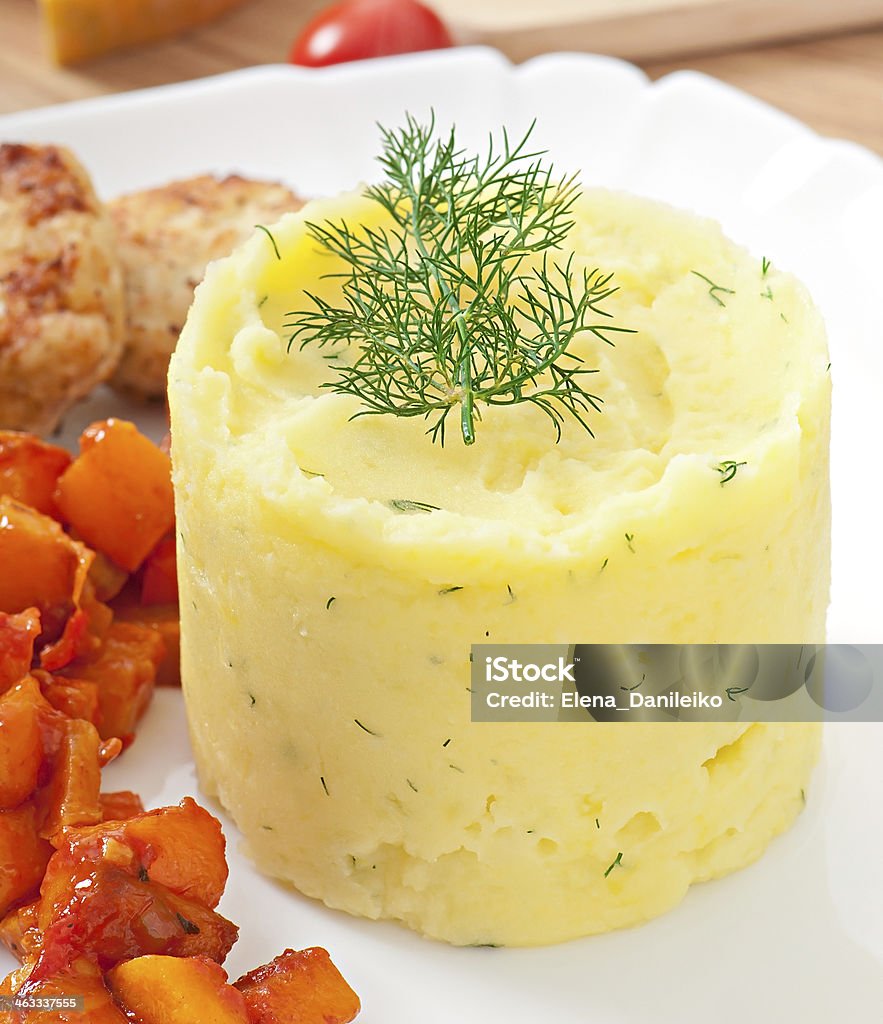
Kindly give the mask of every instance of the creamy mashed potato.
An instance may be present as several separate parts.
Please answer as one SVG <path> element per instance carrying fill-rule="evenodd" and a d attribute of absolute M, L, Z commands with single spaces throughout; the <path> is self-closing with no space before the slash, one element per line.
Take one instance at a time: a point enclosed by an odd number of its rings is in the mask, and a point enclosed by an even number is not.
<path fill-rule="evenodd" d="M 392 918 L 449 942 L 524 945 L 554 942 L 641 921 L 677 904 L 692 882 L 720 875 L 753 860 L 796 817 L 819 742 L 819 727 L 763 724 L 475 724 L 470 721 L 468 657 L 475 642 L 817 642 L 823 639 L 829 580 L 828 450 L 830 395 L 824 327 L 801 285 L 727 242 L 715 225 L 649 202 L 601 191 L 584 195 L 569 244 L 587 267 L 613 271 L 620 290 L 607 304 L 619 324 L 637 330 L 610 347 L 584 338 L 573 347 L 600 371 L 590 382 L 605 404 L 590 420 L 595 437 L 569 422 L 559 444 L 543 415 L 530 405 L 484 411 L 473 447 L 450 431 L 445 448 L 428 442 L 423 421 L 383 416 L 352 419 L 359 402 L 319 388 L 334 375 L 327 349 L 286 350 L 285 313 L 308 306 L 303 290 L 332 294 L 334 261 L 306 236 L 305 221 L 376 222 L 376 206 L 355 195 L 310 204 L 272 228 L 282 259 L 262 233 L 207 271 L 169 371 L 178 519 L 184 685 L 200 778 L 234 816 L 259 867 L 334 907 L 373 918 Z M 725 485 L 718 467 L 727 460 L 744 463 Z M 437 506 L 437 511 L 403 511 L 401 501 Z"/>

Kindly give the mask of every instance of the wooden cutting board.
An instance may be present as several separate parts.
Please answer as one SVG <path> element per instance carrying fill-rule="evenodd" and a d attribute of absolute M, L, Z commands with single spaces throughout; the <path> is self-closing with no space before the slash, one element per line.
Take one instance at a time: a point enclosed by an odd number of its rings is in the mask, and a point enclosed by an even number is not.
<path fill-rule="evenodd" d="M 883 0 L 431 0 L 434 7 L 456 31 L 463 42 L 478 42 L 496 46 L 516 61 L 553 50 L 585 50 L 610 54 L 633 60 L 647 61 L 856 28 L 860 26 L 883 23 Z"/>

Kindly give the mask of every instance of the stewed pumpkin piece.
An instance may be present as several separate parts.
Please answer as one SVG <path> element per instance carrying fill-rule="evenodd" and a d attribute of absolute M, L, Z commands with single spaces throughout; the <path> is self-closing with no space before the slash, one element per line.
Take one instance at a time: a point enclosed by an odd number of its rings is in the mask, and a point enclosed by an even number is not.
<path fill-rule="evenodd" d="M 250 1024 L 243 994 L 227 982 L 227 973 L 214 961 L 201 957 L 182 958 L 152 955 L 139 957 L 121 964 L 111 970 L 107 977 L 108 985 L 118 1000 L 140 1024 Z"/>
<path fill-rule="evenodd" d="M 269 963 L 247 974 L 234 983 L 243 994 L 248 1006 L 251 1024 L 348 1024 L 360 1011 L 360 1000 L 337 969 L 326 950 L 319 946 L 298 951 L 289 949 Z"/>
<path fill-rule="evenodd" d="M 174 509 L 169 456 L 128 422 L 113 418 L 90 425 L 80 438 L 81 453 L 59 479 L 55 499 L 63 520 L 74 528 L 79 536 L 95 550 L 102 552 L 123 569 L 135 571 L 174 523 Z"/>

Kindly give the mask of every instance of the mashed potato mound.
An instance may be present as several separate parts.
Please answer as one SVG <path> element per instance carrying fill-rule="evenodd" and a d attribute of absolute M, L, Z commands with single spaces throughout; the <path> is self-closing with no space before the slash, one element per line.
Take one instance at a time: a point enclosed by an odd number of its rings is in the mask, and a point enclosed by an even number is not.
<path fill-rule="evenodd" d="M 336 908 L 373 918 L 391 918 L 454 944 L 546 944 L 643 921 L 679 903 L 691 883 L 727 873 L 753 860 L 797 816 L 821 736 L 817 726 L 753 724 L 482 724 L 470 722 L 468 651 L 477 642 L 803 643 L 823 641 L 829 581 L 830 521 L 828 471 L 830 388 L 824 326 L 800 284 L 729 243 L 716 225 L 648 201 L 599 191 L 583 196 L 569 243 L 587 267 L 613 271 L 620 290 L 607 304 L 618 324 L 637 330 L 608 347 L 591 338 L 577 341 L 605 405 L 590 419 L 595 437 L 569 423 L 559 444 L 543 415 L 529 405 L 485 411 L 472 448 L 451 435 L 443 449 L 425 438 L 423 422 L 386 416 L 351 419 L 358 402 L 320 388 L 333 374 L 326 350 L 286 351 L 285 313 L 306 306 L 303 289 L 331 294 L 334 260 L 307 238 L 305 221 L 375 222 L 376 206 L 355 195 L 311 203 L 272 228 L 281 259 L 262 232 L 207 271 L 169 371 L 179 531 L 183 678 L 200 778 L 234 816 L 259 867 Z M 421 502 L 438 510 L 415 512 L 401 502 Z M 719 466 L 740 464 L 727 482 Z"/>

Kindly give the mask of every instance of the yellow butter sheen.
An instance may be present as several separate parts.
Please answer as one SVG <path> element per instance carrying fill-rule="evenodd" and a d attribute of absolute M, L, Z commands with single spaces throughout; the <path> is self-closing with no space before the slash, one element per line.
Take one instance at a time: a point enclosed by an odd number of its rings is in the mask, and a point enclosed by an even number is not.
<path fill-rule="evenodd" d="M 590 382 L 605 404 L 591 419 L 594 437 L 569 423 L 559 444 L 547 420 L 531 405 L 485 410 L 471 449 L 450 431 L 444 449 L 428 442 L 422 421 L 383 416 L 351 419 L 359 403 L 319 388 L 334 374 L 320 349 L 286 352 L 285 313 L 307 305 L 302 290 L 331 292 L 334 263 L 305 234 L 305 222 L 344 217 L 352 224 L 377 222 L 374 206 L 356 195 L 314 202 L 272 228 L 281 261 L 263 233 L 207 271 L 171 364 L 170 389 L 179 543 L 184 688 L 200 778 L 236 818 L 258 867 L 351 914 L 395 919 L 449 942 L 524 945 L 554 942 L 642 921 L 678 903 L 692 882 L 721 875 L 754 859 L 798 814 L 820 737 L 818 726 L 738 724 L 475 724 L 470 721 L 468 654 L 475 642 L 817 642 L 823 640 L 831 551 L 828 458 L 830 391 L 823 324 L 799 282 L 751 259 L 709 222 L 633 197 L 592 191 L 581 199 L 570 243 L 586 267 L 613 271 L 621 290 L 608 304 L 618 324 L 636 329 L 611 347 L 581 338 L 574 348 L 600 371 Z M 437 506 L 441 511 L 408 514 L 389 505 L 399 499 Z M 722 486 L 721 462 L 746 463 Z"/>

